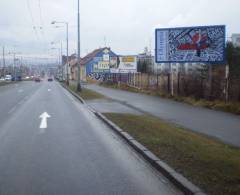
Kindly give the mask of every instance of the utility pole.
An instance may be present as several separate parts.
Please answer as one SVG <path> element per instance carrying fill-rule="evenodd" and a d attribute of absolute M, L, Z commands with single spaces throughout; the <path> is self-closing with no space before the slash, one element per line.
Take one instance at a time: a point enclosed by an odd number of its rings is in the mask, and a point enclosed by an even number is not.
<path fill-rule="evenodd" d="M 62 22 L 54 21 L 50 24 L 57 24 L 58 23 L 67 25 L 66 26 L 66 41 L 67 47 L 66 45 L 67 51 L 66 53 L 67 57 L 67 63 L 66 61 L 67 67 L 67 85 L 69 85 L 69 75 L 68 71 L 69 67 L 69 57 L 68 59 L 69 54 L 68 49 L 69 51 L 68 47 L 69 49 L 69 37 L 68 33 L 69 35 L 68 30 L 68 25 L 69 23 L 64 21 Z"/>
<path fill-rule="evenodd" d="M 5 65 L 6 65 L 5 62 L 5 47 L 3 45 L 3 76 L 5 77 L 6 72 L 5 69 L 6 68 Z"/>
<path fill-rule="evenodd" d="M 14 79 L 16 82 L 16 68 L 15 65 L 16 67 L 15 60 L 16 60 L 15 57 L 16 53 L 14 51 L 13 56 L 13 73 L 15 78 Z"/>
<path fill-rule="evenodd" d="M 67 35 L 66 39 L 67 45 L 67 85 L 69 85 L 69 51 L 68 53 L 69 49 L 69 45 L 68 30 L 68 21 L 66 24 L 66 29 Z"/>
<path fill-rule="evenodd" d="M 78 17 L 77 15 L 78 19 L 78 60 L 77 65 L 78 69 L 77 73 L 78 71 L 77 78 L 77 90 L 79 93 L 82 89 L 81 86 L 80 75 L 81 71 L 80 56 L 81 56 L 80 51 L 80 4 L 79 0 L 78 1 Z"/>
<path fill-rule="evenodd" d="M 104 47 L 107 47 L 106 38 L 106 36 L 104 36 Z"/>
<path fill-rule="evenodd" d="M 63 69 L 63 65 L 62 54 L 63 56 L 62 49 L 62 40 L 61 42 L 61 49 L 60 47 L 61 51 L 61 64 L 62 78 L 62 82 L 63 80 L 63 73 L 64 73 Z"/>

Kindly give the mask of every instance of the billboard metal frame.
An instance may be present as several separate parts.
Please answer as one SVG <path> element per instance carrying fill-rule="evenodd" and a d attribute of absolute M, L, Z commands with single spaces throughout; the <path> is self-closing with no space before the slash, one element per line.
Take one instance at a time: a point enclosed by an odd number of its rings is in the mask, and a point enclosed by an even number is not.
<path fill-rule="evenodd" d="M 155 31 L 155 62 L 158 63 L 196 63 L 213 64 L 219 64 L 223 65 L 226 64 L 226 25 L 210 25 L 206 26 L 193 26 L 185 27 L 161 28 L 156 28 Z M 224 51 L 223 54 L 223 60 L 221 61 L 175 61 L 177 60 L 171 61 L 158 61 L 157 58 L 157 35 L 158 31 L 169 30 L 181 30 L 195 28 L 200 28 L 198 29 L 205 28 L 210 28 L 212 27 L 223 27 L 224 29 L 224 40 L 222 44 L 223 44 Z"/>

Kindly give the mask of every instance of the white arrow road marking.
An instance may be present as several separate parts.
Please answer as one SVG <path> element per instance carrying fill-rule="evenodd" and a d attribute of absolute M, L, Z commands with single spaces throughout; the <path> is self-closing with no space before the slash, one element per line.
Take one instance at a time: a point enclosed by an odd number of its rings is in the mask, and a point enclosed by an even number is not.
<path fill-rule="evenodd" d="M 46 129 L 47 127 L 47 118 L 48 118 L 52 117 L 46 112 L 43 113 L 38 117 L 42 119 L 40 125 L 40 127 L 38 128 L 42 129 Z"/>

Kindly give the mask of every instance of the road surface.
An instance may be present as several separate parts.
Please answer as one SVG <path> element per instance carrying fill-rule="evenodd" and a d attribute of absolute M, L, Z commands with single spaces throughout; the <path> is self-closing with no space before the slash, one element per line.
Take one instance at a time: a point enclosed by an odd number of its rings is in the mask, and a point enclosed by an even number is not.
<path fill-rule="evenodd" d="M 181 194 L 167 179 L 158 173 L 142 159 L 139 155 L 111 130 L 95 117 L 85 106 L 81 104 L 56 82 L 49 83 L 45 81 L 41 83 L 25 82 L 15 85 L 10 85 L 0 88 L 0 162 L 0 195 L 64 195 L 123 194 L 144 195 L 149 194 L 172 195 Z"/>
<path fill-rule="evenodd" d="M 132 108 L 136 108 L 138 110 L 155 116 L 165 120 L 176 124 L 197 132 L 219 139 L 224 142 L 233 145 L 240 147 L 240 116 L 232 114 L 219 111 L 216 111 L 205 108 L 193 106 L 187 104 L 174 101 L 158 97 L 154 97 L 142 94 L 140 94 L 119 90 L 102 87 L 97 85 L 92 84 L 90 85 L 85 85 L 85 87 L 103 94 L 108 97 Z"/>

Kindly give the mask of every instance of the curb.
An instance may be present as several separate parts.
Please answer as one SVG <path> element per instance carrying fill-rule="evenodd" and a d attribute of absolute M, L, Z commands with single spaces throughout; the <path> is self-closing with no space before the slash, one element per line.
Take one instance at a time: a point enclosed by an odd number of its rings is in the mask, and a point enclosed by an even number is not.
<path fill-rule="evenodd" d="M 166 177 L 178 188 L 185 194 L 188 195 L 206 195 L 202 190 L 192 183 L 187 179 L 183 176 L 177 172 L 167 164 L 161 160 L 144 146 L 133 138 L 133 137 L 119 127 L 100 113 L 96 111 L 91 107 L 86 104 L 86 103 L 79 95 L 72 91 L 62 84 L 61 85 L 75 97 L 83 104 L 87 105 L 90 110 L 91 111 L 101 120 L 112 129 L 119 135 L 131 146 L 139 153 L 155 168 Z"/>
<path fill-rule="evenodd" d="M 64 84 L 61 83 L 59 84 L 69 92 L 83 104 L 87 104 L 86 103 L 78 94 L 67 88 Z"/>
<path fill-rule="evenodd" d="M 193 184 L 187 179 L 185 177 L 178 173 L 172 168 L 164 162 L 161 160 L 144 146 L 137 141 L 131 136 L 126 132 L 119 127 L 100 113 L 95 111 L 95 115 L 111 128 L 126 141 L 130 145 L 139 153 L 153 166 L 160 172 L 165 176 L 177 187 L 181 190 L 182 190 L 184 194 L 189 195 L 206 195 L 206 194 L 202 192 L 200 188 Z"/>

